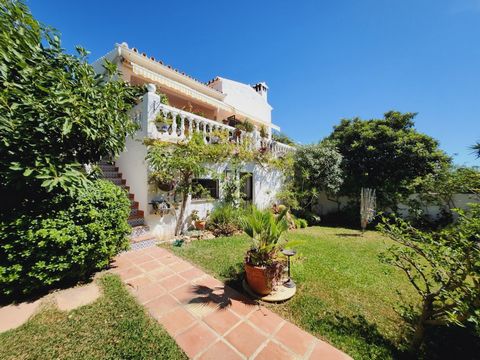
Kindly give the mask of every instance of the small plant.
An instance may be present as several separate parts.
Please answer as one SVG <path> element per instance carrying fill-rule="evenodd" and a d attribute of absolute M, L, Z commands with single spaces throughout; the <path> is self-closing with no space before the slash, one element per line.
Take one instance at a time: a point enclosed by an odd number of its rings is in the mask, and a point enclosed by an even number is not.
<path fill-rule="evenodd" d="M 233 206 L 229 204 L 221 204 L 214 209 L 209 216 L 209 220 L 207 225 L 207 229 L 211 231 L 216 236 L 231 236 L 240 231 L 241 228 L 240 223 L 240 218 L 242 215 L 242 210 L 238 209 Z"/>
<path fill-rule="evenodd" d="M 265 126 L 262 125 L 260 128 L 259 132 L 261 137 L 264 139 L 266 139 L 268 136 Z"/>
<path fill-rule="evenodd" d="M 155 123 L 158 130 L 158 131 L 163 132 L 167 132 L 170 127 L 173 123 L 173 117 L 171 113 L 166 114 L 166 115 L 161 111 L 160 111 L 155 118 Z"/>
<path fill-rule="evenodd" d="M 198 210 L 193 210 L 190 216 L 192 220 L 192 221 L 196 221 L 200 220 L 200 218 L 198 214 Z"/>
<path fill-rule="evenodd" d="M 246 119 L 243 124 L 244 128 L 244 130 L 248 133 L 252 133 L 254 131 L 255 127 L 248 119 Z"/>
<path fill-rule="evenodd" d="M 245 259 L 245 268 L 248 285 L 256 292 L 263 295 L 269 294 L 272 291 L 275 284 L 281 277 L 284 266 L 284 262 L 280 257 L 280 251 L 287 241 L 283 236 L 284 232 L 288 230 L 288 223 L 285 217 L 287 213 L 286 209 L 276 216 L 269 210 L 261 211 L 252 207 L 252 211 L 242 219 L 242 229 L 252 240 L 252 247 L 247 251 Z"/>

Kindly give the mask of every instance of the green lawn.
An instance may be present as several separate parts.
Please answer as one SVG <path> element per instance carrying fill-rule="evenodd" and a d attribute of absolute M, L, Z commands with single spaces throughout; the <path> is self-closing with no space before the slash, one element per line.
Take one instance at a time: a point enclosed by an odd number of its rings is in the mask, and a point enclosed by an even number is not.
<path fill-rule="evenodd" d="M 128 293 L 117 276 L 108 274 L 99 279 L 104 294 L 100 299 L 91 304 L 69 312 L 62 312 L 52 306 L 48 306 L 41 310 L 36 316 L 19 328 L 0 334 L 0 359 L 182 359 L 187 359 L 185 355 L 178 347 L 175 342 L 160 325 L 150 318 Z"/>
<path fill-rule="evenodd" d="M 269 305 L 272 309 L 313 334 L 328 341 L 357 359 L 379 359 L 398 358 L 404 345 L 402 337 L 407 326 L 393 308 L 401 301 L 396 290 L 402 290 L 406 295 L 406 301 L 413 303 L 418 297 L 402 273 L 391 267 L 380 262 L 378 255 L 391 244 L 390 240 L 383 237 L 377 232 L 367 232 L 361 237 L 358 231 L 341 228 L 313 227 L 293 231 L 288 234 L 291 240 L 300 240 L 302 243 L 295 247 L 300 253 L 293 258 L 293 277 L 297 284 L 297 295 L 288 302 L 278 305 Z M 244 253 L 249 246 L 249 239 L 243 235 L 229 238 L 219 238 L 212 240 L 196 241 L 183 246 L 171 248 L 175 253 L 190 260 L 212 274 L 238 287 L 242 272 L 242 265 Z"/>

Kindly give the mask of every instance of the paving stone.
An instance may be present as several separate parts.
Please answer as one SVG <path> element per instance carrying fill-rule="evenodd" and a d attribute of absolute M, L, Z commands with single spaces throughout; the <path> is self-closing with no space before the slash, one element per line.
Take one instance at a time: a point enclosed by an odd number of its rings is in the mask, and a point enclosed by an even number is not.
<path fill-rule="evenodd" d="M 259 332 L 250 325 L 244 322 L 243 322 L 228 333 L 224 338 L 237 349 L 241 353 L 247 357 L 249 357 L 255 353 L 255 352 L 266 339 L 266 337 Z"/>
<path fill-rule="evenodd" d="M 225 334 L 225 333 L 238 323 L 241 319 L 231 311 L 227 309 L 220 309 L 213 312 L 204 318 L 203 321 L 207 324 L 218 333 L 221 335 Z"/>
<path fill-rule="evenodd" d="M 298 357 L 284 349 L 280 345 L 273 342 L 269 341 L 266 346 L 262 349 L 256 357 L 253 358 L 256 360 L 283 360 L 298 359 Z M 319 360 L 327 358 L 316 358 Z"/>
<path fill-rule="evenodd" d="M 185 279 L 184 279 L 178 275 L 174 274 L 174 275 L 167 277 L 164 278 L 158 281 L 167 291 L 172 291 L 177 288 L 186 284 L 187 283 Z"/>
<path fill-rule="evenodd" d="M 309 358 L 309 359 L 313 360 L 317 359 L 340 360 L 346 360 L 351 359 L 351 357 L 337 349 L 331 345 L 323 341 L 319 340 L 315 346 Z"/>
<path fill-rule="evenodd" d="M 166 313 L 174 309 L 179 305 L 177 301 L 170 295 L 166 294 L 146 303 L 145 305 L 148 310 L 153 317 L 158 318 L 162 316 Z"/>
<path fill-rule="evenodd" d="M 167 293 L 166 292 L 165 290 L 160 284 L 156 283 L 152 283 L 144 286 L 139 287 L 134 293 L 138 300 L 141 304 L 144 304 L 157 298 Z"/>
<path fill-rule="evenodd" d="M 201 360 L 216 360 L 220 359 L 225 360 L 231 360 L 244 359 L 238 353 L 223 341 L 218 341 L 204 353 L 198 358 Z M 268 360 L 274 360 L 273 358 Z"/>
<path fill-rule="evenodd" d="M 204 324 L 199 323 L 190 328 L 176 337 L 175 339 L 180 346 L 190 358 L 193 358 L 206 348 L 217 340 L 217 336 Z"/>
<path fill-rule="evenodd" d="M 196 320 L 189 312 L 184 309 L 179 307 L 172 311 L 161 317 L 160 316 L 159 322 L 164 326 L 171 336 L 175 336 L 188 328 L 194 324 Z"/>
<path fill-rule="evenodd" d="M 268 334 L 273 333 L 279 326 L 283 321 L 283 319 L 266 308 L 262 307 L 258 308 L 249 315 L 248 320 L 261 330 Z"/>
<path fill-rule="evenodd" d="M 16 328 L 26 322 L 31 316 L 35 314 L 40 305 L 42 300 L 41 299 L 31 302 L 24 302 L 17 304 L 11 304 L 0 308 L 0 333 Z"/>
<path fill-rule="evenodd" d="M 296 326 L 288 322 L 287 321 L 275 335 L 276 340 L 285 346 L 289 348 L 301 356 L 304 356 L 312 344 L 315 338 L 310 334 L 300 329 Z"/>
<path fill-rule="evenodd" d="M 91 303 L 98 299 L 101 295 L 101 291 L 95 283 L 89 283 L 91 284 L 76 287 L 64 290 L 54 293 L 54 297 L 57 305 L 60 310 L 65 311 L 69 311 L 74 309 Z"/>

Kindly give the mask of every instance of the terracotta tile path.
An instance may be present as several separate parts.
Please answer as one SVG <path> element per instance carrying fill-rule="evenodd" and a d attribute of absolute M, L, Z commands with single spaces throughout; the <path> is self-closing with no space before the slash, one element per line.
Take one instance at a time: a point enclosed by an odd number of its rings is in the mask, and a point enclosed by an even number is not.
<path fill-rule="evenodd" d="M 318 339 L 275 314 L 264 307 L 260 306 L 186 261 L 161 248 L 152 247 L 144 249 L 126 252 L 117 257 L 111 271 L 119 274 L 138 300 L 159 323 L 163 325 L 189 357 L 193 359 L 266 359 L 270 360 L 293 359 L 350 359 L 350 357 L 325 342 Z"/>

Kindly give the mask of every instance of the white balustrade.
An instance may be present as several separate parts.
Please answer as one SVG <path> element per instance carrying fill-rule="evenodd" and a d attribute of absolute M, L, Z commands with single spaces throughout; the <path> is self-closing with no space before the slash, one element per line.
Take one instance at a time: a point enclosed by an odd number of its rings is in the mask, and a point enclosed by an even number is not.
<path fill-rule="evenodd" d="M 163 104 L 159 101 L 154 101 L 152 105 L 148 110 L 148 131 L 147 136 L 151 138 L 155 138 L 174 142 L 185 139 L 191 138 L 193 132 L 201 132 L 205 142 L 209 144 L 212 140 L 211 134 L 216 131 L 226 131 L 232 139 L 241 144 L 245 139 L 249 138 L 252 148 L 261 149 L 264 151 L 270 151 L 276 156 L 282 156 L 295 150 L 294 147 L 268 139 L 261 138 L 259 132 L 256 130 L 252 133 L 241 132 L 239 137 L 236 136 L 237 129 L 219 122 Z M 159 114 L 162 114 L 163 118 L 168 120 L 172 124 L 167 128 L 162 129 L 157 128 L 155 121 Z M 136 121 L 140 122 L 139 112 L 135 111 L 132 115 Z"/>

